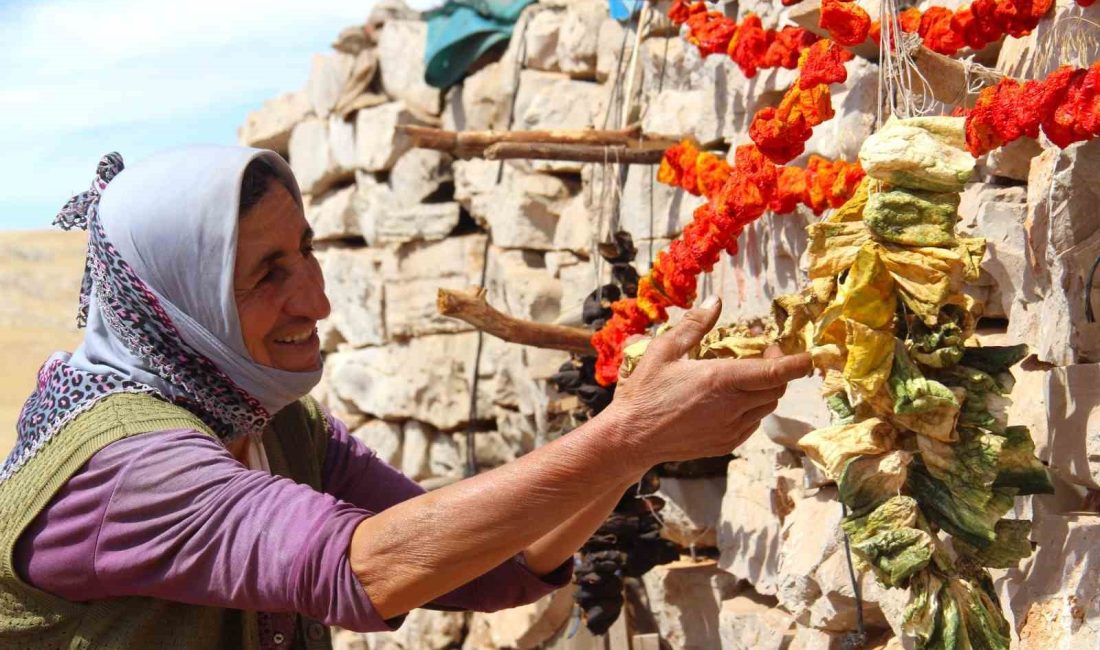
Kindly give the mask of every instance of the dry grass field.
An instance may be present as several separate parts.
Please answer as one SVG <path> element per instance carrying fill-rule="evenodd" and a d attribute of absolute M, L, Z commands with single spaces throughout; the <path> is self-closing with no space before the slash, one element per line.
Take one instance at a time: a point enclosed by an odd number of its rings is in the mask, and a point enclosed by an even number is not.
<path fill-rule="evenodd" d="M 16 420 L 23 402 L 33 388 L 37 370 L 48 355 L 55 350 L 72 350 L 82 338 L 82 331 L 75 326 L 76 308 L 85 255 L 85 233 L 53 231 L 0 232 L 0 459 L 7 454 L 14 441 Z"/>

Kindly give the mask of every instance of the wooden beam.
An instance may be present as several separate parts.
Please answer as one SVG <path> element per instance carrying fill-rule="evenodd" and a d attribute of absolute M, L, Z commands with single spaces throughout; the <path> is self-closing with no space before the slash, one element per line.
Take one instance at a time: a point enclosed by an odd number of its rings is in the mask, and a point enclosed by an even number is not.
<path fill-rule="evenodd" d="M 667 147 L 641 148 L 580 144 L 563 144 L 512 142 L 500 142 L 484 149 L 484 159 L 491 160 L 524 159 L 539 160 L 554 160 L 593 163 L 643 164 L 649 165 L 659 164 Z"/>
<path fill-rule="evenodd" d="M 497 143 L 508 142 L 615 145 L 629 146 L 648 139 L 642 132 L 640 125 L 636 124 L 619 129 L 579 129 L 496 131 L 452 131 L 435 128 L 411 125 L 400 125 L 396 127 L 398 132 L 411 138 L 414 146 L 449 151 L 479 150 Z"/>
<path fill-rule="evenodd" d="M 457 291 L 440 288 L 438 292 L 437 309 L 440 314 L 461 320 L 484 332 L 509 342 L 535 347 L 560 350 L 582 354 L 594 354 L 590 340 L 593 332 L 586 329 L 534 322 L 515 318 L 500 312 L 489 305 L 485 299 L 486 292 L 483 288 L 472 287 L 464 291 Z"/>

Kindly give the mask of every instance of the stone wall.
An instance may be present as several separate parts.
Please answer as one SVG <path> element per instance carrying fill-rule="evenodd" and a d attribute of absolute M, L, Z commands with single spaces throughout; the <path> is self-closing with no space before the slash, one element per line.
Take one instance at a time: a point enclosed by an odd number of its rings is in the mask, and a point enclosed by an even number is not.
<path fill-rule="evenodd" d="M 399 3 L 379 2 L 367 23 L 341 33 L 330 52 L 315 56 L 306 88 L 266 102 L 241 128 L 241 141 L 287 155 L 307 198 L 307 216 L 317 235 L 333 313 L 321 328 L 327 368 L 317 395 L 383 458 L 430 488 L 462 477 L 469 429 L 482 470 L 511 460 L 563 431 L 558 395 L 546 381 L 567 356 L 484 339 L 477 379 L 476 422 L 469 423 L 478 335 L 464 324 L 435 315 L 436 288 L 463 288 L 485 279 L 490 304 L 521 318 L 579 324 L 581 302 L 607 273 L 593 246 L 616 225 L 631 232 L 639 248 L 639 270 L 685 226 L 698 199 L 654 182 L 654 167 L 631 166 L 620 189 L 607 165 L 454 160 L 442 153 L 414 149 L 393 128 L 403 123 L 453 129 L 531 129 L 621 126 L 624 90 L 637 91 L 628 121 L 640 121 L 649 134 L 743 143 L 754 111 L 777 100 L 795 76 L 790 70 L 765 70 L 749 80 L 724 56 L 703 59 L 657 14 L 641 36 L 607 17 L 606 3 L 595 0 L 553 0 L 527 8 L 506 51 L 444 94 L 421 81 L 426 23 Z M 1064 151 L 1028 140 L 991 154 L 963 199 L 961 228 L 990 240 L 977 297 L 987 302 L 983 336 L 989 341 L 1028 342 L 1035 354 L 1018 369 L 1010 420 L 1029 425 L 1058 485 L 1057 495 L 1024 499 L 1018 515 L 1035 518 L 1035 557 L 998 576 L 999 588 L 1022 649 L 1100 646 L 1100 498 L 1100 327 L 1084 318 L 1087 297 L 1100 312 L 1100 290 L 1085 296 L 1086 275 L 1100 252 L 1100 144 L 1077 145 Z M 856 623 L 856 603 L 837 526 L 841 514 L 834 488 L 796 448 L 798 437 L 828 421 L 814 378 L 796 382 L 757 436 L 739 450 L 726 479 L 664 479 L 666 535 L 698 556 L 655 569 L 631 589 L 633 631 L 654 633 L 674 648 L 837 649 Z M 415 611 L 397 634 L 338 635 L 346 648 L 604 648 L 583 631 L 570 637 L 570 593 L 565 590 L 534 605 L 492 615 Z M 767 313 L 772 297 L 798 289 L 809 213 L 766 217 L 745 230 L 738 257 L 723 259 L 699 290 L 722 295 L 726 320 Z M 1096 42 L 1059 36 L 1100 12 L 1060 0 L 1055 12 L 1026 39 L 1006 39 L 998 66 L 1014 75 L 1041 74 L 1060 61 L 1096 59 Z M 808 153 L 852 159 L 875 123 L 877 64 L 859 58 L 849 65 L 849 81 L 833 96 L 837 116 L 815 132 Z M 861 582 L 870 647 L 896 647 L 905 594 L 881 589 L 868 577 Z M 778 1 L 725 4 L 729 15 L 754 11 L 774 25 L 786 17 Z"/>

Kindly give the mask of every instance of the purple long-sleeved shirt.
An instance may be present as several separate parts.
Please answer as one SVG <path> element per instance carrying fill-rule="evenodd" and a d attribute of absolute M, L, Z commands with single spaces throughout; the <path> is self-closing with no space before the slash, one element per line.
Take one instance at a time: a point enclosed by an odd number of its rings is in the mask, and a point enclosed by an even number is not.
<path fill-rule="evenodd" d="M 325 459 L 323 493 L 285 478 L 245 468 L 215 439 L 193 430 L 171 430 L 135 436 L 107 445 L 73 476 L 20 537 L 14 553 L 15 569 L 30 585 L 69 600 L 80 601 L 132 595 L 146 596 L 188 603 L 274 613 L 294 612 L 356 631 L 392 630 L 379 616 L 351 570 L 347 552 L 353 530 L 362 519 L 424 492 L 420 486 L 380 459 L 353 436 L 339 420 L 330 417 L 332 434 Z M 438 607 L 490 611 L 532 602 L 566 583 L 572 574 L 569 562 L 542 579 L 532 573 L 518 557 L 431 603 Z"/>

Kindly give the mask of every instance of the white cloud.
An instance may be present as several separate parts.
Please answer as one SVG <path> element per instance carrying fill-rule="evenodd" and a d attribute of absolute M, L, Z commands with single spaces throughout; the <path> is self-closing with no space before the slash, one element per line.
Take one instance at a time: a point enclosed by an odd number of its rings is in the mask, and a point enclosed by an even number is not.
<path fill-rule="evenodd" d="M 342 27 L 364 22 L 373 3 L 369 0 L 330 0 L 314 2 L 299 0 L 46 0 L 4 5 L 0 10 L 0 129 L 0 178 L 0 205 L 20 204 L 21 210 L 54 211 L 74 190 L 85 189 L 100 154 L 127 144 L 123 156 L 132 159 L 190 140 L 231 142 L 244 114 L 270 96 L 303 87 L 313 52 L 324 52 Z M 0 213 L 0 227 L 38 225 L 43 217 Z"/>

